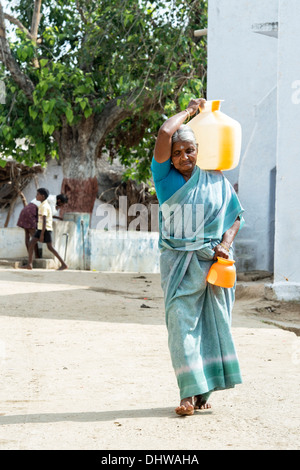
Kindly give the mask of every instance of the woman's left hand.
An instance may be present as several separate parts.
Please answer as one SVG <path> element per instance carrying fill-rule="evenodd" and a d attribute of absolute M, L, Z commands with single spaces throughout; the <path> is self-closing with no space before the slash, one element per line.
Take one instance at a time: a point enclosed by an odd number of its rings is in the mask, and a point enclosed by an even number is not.
<path fill-rule="evenodd" d="M 215 251 L 214 260 L 218 259 L 217 258 L 217 257 L 221 257 L 227 259 L 229 258 L 229 253 L 223 246 L 219 244 L 213 248 L 213 251 Z"/>

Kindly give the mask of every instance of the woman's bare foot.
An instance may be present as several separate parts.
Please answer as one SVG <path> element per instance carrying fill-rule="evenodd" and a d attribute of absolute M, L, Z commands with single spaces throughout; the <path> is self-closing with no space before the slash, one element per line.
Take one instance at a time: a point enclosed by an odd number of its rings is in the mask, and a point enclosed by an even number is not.
<path fill-rule="evenodd" d="M 195 409 L 203 410 L 205 409 L 209 409 L 211 408 L 211 404 L 207 402 L 207 400 L 205 397 L 206 394 L 202 395 L 199 395 L 195 396 Z"/>
<path fill-rule="evenodd" d="M 193 397 L 189 397 L 181 400 L 180 405 L 180 406 L 175 409 L 176 414 L 181 415 L 179 416 L 193 415 L 194 413 Z"/>

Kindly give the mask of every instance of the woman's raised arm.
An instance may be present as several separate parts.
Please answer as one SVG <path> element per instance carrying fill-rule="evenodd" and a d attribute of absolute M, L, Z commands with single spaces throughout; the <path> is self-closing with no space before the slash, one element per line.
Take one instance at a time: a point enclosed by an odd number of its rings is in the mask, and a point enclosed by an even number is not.
<path fill-rule="evenodd" d="M 179 128 L 184 122 L 187 118 L 195 114 L 199 107 L 204 107 L 205 99 L 200 98 L 198 99 L 192 99 L 189 104 L 186 110 L 180 112 L 168 119 L 164 123 L 159 130 L 156 142 L 154 153 L 154 158 L 158 163 L 162 163 L 169 159 L 171 155 L 172 143 L 172 136 Z"/>

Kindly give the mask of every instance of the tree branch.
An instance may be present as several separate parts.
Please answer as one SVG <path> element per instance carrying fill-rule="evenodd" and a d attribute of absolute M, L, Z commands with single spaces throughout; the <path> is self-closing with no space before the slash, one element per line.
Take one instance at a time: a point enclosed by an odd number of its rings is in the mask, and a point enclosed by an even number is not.
<path fill-rule="evenodd" d="M 143 113 L 160 106 L 156 94 L 150 94 L 143 90 L 141 94 L 138 89 L 134 92 L 122 97 L 125 101 L 122 106 L 118 105 L 119 98 L 113 99 L 106 104 L 101 114 L 95 117 L 94 128 L 89 141 L 89 146 L 94 149 L 96 157 L 99 153 L 99 149 L 103 147 L 105 140 L 109 133 L 113 131 L 117 127 L 119 123 L 133 114 L 135 109 L 133 106 L 136 102 L 136 96 L 139 95 L 139 106 L 143 99 Z"/>
<path fill-rule="evenodd" d="M 82 7 L 80 5 L 78 0 L 76 0 L 76 6 L 79 13 L 82 21 L 83 21 L 84 24 L 88 24 L 88 22 L 84 14 Z"/>
<path fill-rule="evenodd" d="M 6 13 L 4 13 L 4 19 L 5 19 L 14 24 L 20 29 L 24 32 L 29 39 L 33 40 L 33 36 L 31 34 L 23 24 L 17 19 L 10 15 Z"/>
<path fill-rule="evenodd" d="M 37 38 L 38 30 L 41 16 L 41 12 L 40 14 L 42 0 L 35 0 L 34 4 L 34 8 L 32 20 L 31 29 L 31 35 L 35 43 L 37 42 Z"/>
<path fill-rule="evenodd" d="M 11 52 L 6 36 L 5 22 L 3 10 L 1 0 L 0 1 L 0 61 L 4 64 L 5 68 L 9 71 L 12 77 L 15 82 L 24 92 L 27 98 L 31 101 L 33 101 L 33 97 L 34 85 L 27 75 L 22 72 L 19 66 L 15 60 Z"/>

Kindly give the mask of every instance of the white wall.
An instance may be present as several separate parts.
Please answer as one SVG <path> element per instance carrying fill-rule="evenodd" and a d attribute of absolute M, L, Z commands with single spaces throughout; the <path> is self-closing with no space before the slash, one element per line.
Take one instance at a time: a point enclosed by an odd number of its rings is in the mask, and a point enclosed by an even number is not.
<path fill-rule="evenodd" d="M 17 227 L 15 228 L 0 228 L 0 258 L 6 259 L 21 258 L 28 256 L 27 250 L 25 244 L 25 233 L 23 229 Z"/>
<path fill-rule="evenodd" d="M 299 26 L 300 12 L 300 0 L 280 0 L 279 20 L 280 24 L 279 33 L 278 68 L 278 124 L 277 159 L 276 206 L 275 242 L 275 263 L 273 288 L 278 298 L 287 299 L 300 299 L 300 253 L 299 249 L 300 233 L 300 211 L 299 207 L 300 195 L 300 63 L 299 59 L 300 41 L 300 30 Z"/>
<path fill-rule="evenodd" d="M 102 271 L 118 271 L 159 273 L 159 257 L 160 255 L 158 247 L 158 232 L 147 232 L 123 231 L 119 232 L 103 231 L 91 229 L 89 232 L 91 252 L 90 253 L 90 269 Z"/>
<path fill-rule="evenodd" d="M 151 232 L 123 231 L 119 232 L 91 229 L 85 227 L 84 244 L 80 228 L 80 220 L 76 218 L 72 221 L 54 221 L 53 240 L 53 245 L 70 269 L 79 269 L 115 272 L 160 273 L 159 263 L 160 253 L 158 247 L 158 232 Z M 25 245 L 23 228 L 1 228 L 0 233 L 0 258 L 7 259 L 26 258 L 28 254 Z M 54 259 L 57 268 L 61 265 L 48 250 L 44 243 L 42 247 L 43 258 Z"/>
<path fill-rule="evenodd" d="M 65 221 L 53 221 L 53 231 L 52 242 L 54 247 L 61 257 L 71 269 L 83 269 L 82 262 L 82 256 L 79 244 L 77 238 L 77 230 L 75 222 Z M 42 257 L 48 259 L 53 259 L 55 263 L 57 268 L 60 267 L 60 263 L 48 249 L 46 244 L 38 244 L 42 249 Z"/>
<path fill-rule="evenodd" d="M 253 32 L 253 25 L 260 23 L 278 22 L 278 0 L 209 0 L 208 35 L 208 99 L 224 99 L 221 110 L 241 123 L 242 127 L 242 151 L 239 165 L 235 170 L 223 172 L 232 184 L 238 183 L 238 194 L 245 211 L 245 224 L 235 242 L 238 269 L 242 271 L 254 269 L 273 271 L 274 235 L 274 194 L 272 177 L 275 173 L 271 171 L 276 165 L 277 107 L 276 103 L 277 69 L 277 39 Z"/>
<path fill-rule="evenodd" d="M 299 57 L 300 43 L 300 0 L 209 0 L 208 49 L 208 99 L 226 99 L 221 109 L 241 123 L 243 131 L 243 145 L 241 162 L 237 170 L 225 174 L 232 183 L 239 182 L 239 196 L 244 207 L 246 224 L 236 242 L 241 252 L 248 250 L 256 269 L 270 269 L 273 263 L 272 252 L 274 253 L 274 282 L 270 287 L 276 298 L 288 300 L 295 299 L 300 300 L 300 254 L 298 249 L 300 228 L 299 208 L 300 192 L 300 65 Z M 254 33 L 252 27 L 257 24 L 278 22 L 278 34 L 271 32 L 269 36 Z"/>
<path fill-rule="evenodd" d="M 274 263 L 274 232 L 275 210 L 275 190 L 277 135 L 277 87 L 274 87 L 266 97 L 254 107 L 255 111 L 255 123 L 252 134 L 240 165 L 239 186 L 239 197 L 245 210 L 245 215 L 246 223 L 241 235 L 242 240 L 246 240 L 248 244 L 247 249 L 251 246 L 254 248 L 252 254 L 255 260 L 255 264 L 254 268 L 258 270 L 268 270 L 273 273 Z"/>

